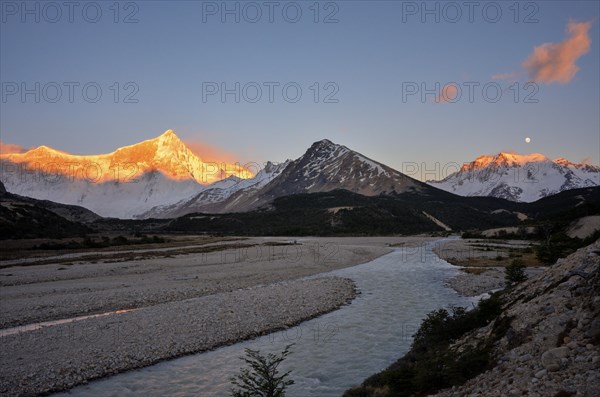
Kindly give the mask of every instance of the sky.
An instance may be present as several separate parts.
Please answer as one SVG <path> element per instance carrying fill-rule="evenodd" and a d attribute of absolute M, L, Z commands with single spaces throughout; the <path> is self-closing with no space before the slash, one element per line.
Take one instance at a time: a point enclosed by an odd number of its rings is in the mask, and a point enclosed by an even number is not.
<path fill-rule="evenodd" d="M 419 179 L 441 179 L 445 164 L 469 162 L 481 155 L 510 151 L 520 153 L 542 153 L 551 158 L 564 157 L 577 162 L 600 163 L 600 1 L 473 2 L 401 1 L 339 1 L 215 2 L 187 1 L 75 2 L 69 7 L 64 2 L 2 1 L 0 19 L 0 136 L 3 152 L 45 145 L 74 154 L 99 154 L 157 136 L 172 128 L 180 138 L 209 156 L 220 156 L 247 164 L 298 158 L 315 141 L 327 138 Z"/>

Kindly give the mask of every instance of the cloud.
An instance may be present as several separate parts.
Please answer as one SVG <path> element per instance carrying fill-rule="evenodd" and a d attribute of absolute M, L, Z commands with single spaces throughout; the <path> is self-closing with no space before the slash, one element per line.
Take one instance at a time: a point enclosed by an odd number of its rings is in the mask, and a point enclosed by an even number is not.
<path fill-rule="evenodd" d="M 557 83 L 565 84 L 571 81 L 579 69 L 575 62 L 583 55 L 589 52 L 591 40 L 589 36 L 588 32 L 592 25 L 591 22 L 579 22 L 569 21 L 566 31 L 568 36 L 562 41 L 558 43 L 545 43 L 539 46 L 535 47 L 533 53 L 521 64 L 529 74 L 532 80 L 537 82 L 546 84 Z"/>
<path fill-rule="evenodd" d="M 517 75 L 517 73 L 516 72 L 513 72 L 509 73 L 501 73 L 495 74 L 491 76 L 492 80 L 512 80 L 516 79 Z"/>
<path fill-rule="evenodd" d="M 18 153 L 23 153 L 29 150 L 19 145 L 6 143 L 1 140 L 0 141 L 0 155 Z"/>
<path fill-rule="evenodd" d="M 197 156 L 204 162 L 226 163 L 233 164 L 240 162 L 240 159 L 235 156 L 234 154 L 204 143 L 187 140 L 183 141 L 187 147 Z"/>
<path fill-rule="evenodd" d="M 435 97 L 435 103 L 450 103 L 455 102 L 460 99 L 459 96 L 462 93 L 459 91 L 460 87 L 455 83 L 449 83 L 443 86 L 441 90 L 440 95 Z"/>
<path fill-rule="evenodd" d="M 584 158 L 578 163 L 585 165 L 593 165 L 593 161 L 591 157 L 589 156 L 588 156 Z"/>

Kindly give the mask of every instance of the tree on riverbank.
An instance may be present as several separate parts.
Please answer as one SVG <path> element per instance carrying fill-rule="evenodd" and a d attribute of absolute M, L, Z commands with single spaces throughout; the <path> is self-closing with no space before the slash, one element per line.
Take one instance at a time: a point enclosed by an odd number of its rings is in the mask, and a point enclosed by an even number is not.
<path fill-rule="evenodd" d="M 286 346 L 284 350 L 279 354 L 268 353 L 266 356 L 261 354 L 259 350 L 245 349 L 245 357 L 240 357 L 249 368 L 242 368 L 239 374 L 231 378 L 231 382 L 235 387 L 232 391 L 232 397 L 284 397 L 286 388 L 295 382 L 289 378 L 290 371 L 280 374 L 278 367 L 289 355 L 293 344 Z"/>
<path fill-rule="evenodd" d="M 514 259 L 509 266 L 505 267 L 505 279 L 507 284 L 510 285 L 517 284 L 526 280 L 527 280 L 527 276 L 525 273 L 525 266 L 523 260 L 519 259 Z"/>

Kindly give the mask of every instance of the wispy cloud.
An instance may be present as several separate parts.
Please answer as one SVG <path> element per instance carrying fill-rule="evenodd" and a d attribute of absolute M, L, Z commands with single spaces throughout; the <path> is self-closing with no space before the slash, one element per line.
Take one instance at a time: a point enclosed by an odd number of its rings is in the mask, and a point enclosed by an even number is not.
<path fill-rule="evenodd" d="M 16 153 L 23 153 L 29 150 L 19 145 L 6 143 L 1 140 L 0 141 L 0 155 Z"/>
<path fill-rule="evenodd" d="M 529 74 L 531 79 L 536 82 L 548 84 L 557 83 L 565 84 L 571 81 L 579 69 L 576 62 L 581 56 L 589 52 L 590 48 L 591 40 L 588 33 L 592 25 L 592 22 L 578 22 L 570 21 L 567 26 L 567 36 L 563 41 L 556 43 L 545 43 L 539 46 L 535 47 L 533 53 L 521 64 Z"/>
<path fill-rule="evenodd" d="M 440 95 L 435 97 L 435 103 L 450 103 L 458 99 L 459 91 L 455 83 L 450 83 L 443 86 L 440 92 Z"/>
<path fill-rule="evenodd" d="M 220 163 L 225 162 L 230 164 L 234 164 L 241 161 L 234 154 L 226 151 L 207 144 L 195 141 L 189 140 L 185 140 L 184 142 L 187 147 L 197 156 L 204 162 L 215 162 Z"/>
<path fill-rule="evenodd" d="M 516 72 L 512 72 L 510 73 L 501 73 L 495 74 L 491 76 L 492 80 L 514 80 L 517 78 L 517 74 Z"/>

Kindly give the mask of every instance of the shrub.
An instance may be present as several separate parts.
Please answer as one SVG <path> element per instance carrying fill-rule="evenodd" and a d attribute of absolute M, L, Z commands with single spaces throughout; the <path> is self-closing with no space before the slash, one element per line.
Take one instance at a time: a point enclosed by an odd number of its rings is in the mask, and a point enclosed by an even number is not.
<path fill-rule="evenodd" d="M 519 283 L 524 281 L 528 278 L 524 271 L 525 267 L 524 262 L 520 259 L 514 259 L 509 266 L 505 267 L 505 277 L 506 283 L 510 285 Z"/>
<path fill-rule="evenodd" d="M 280 374 L 278 368 L 291 352 L 290 350 L 293 345 L 287 345 L 282 353 L 278 354 L 269 353 L 265 356 L 260 353 L 260 351 L 251 349 L 245 349 L 245 357 L 240 357 L 249 368 L 242 368 L 239 374 L 231 378 L 231 382 L 237 389 L 232 389 L 232 397 L 284 397 L 286 388 L 295 382 L 289 378 L 290 371 Z"/>
<path fill-rule="evenodd" d="M 461 307 L 452 307 L 448 309 L 438 309 L 428 314 L 415 335 L 411 349 L 407 354 L 385 370 L 370 377 L 360 386 L 347 391 L 343 397 L 406 397 L 417 395 L 433 394 L 442 389 L 461 384 L 493 366 L 494 362 L 490 353 L 493 342 L 503 336 L 510 325 L 511 318 L 502 318 L 494 324 L 493 339 L 458 352 L 451 348 L 452 343 L 469 332 L 499 318 L 502 311 L 503 299 L 499 292 L 489 298 L 481 301 L 475 309 L 468 311 Z"/>
<path fill-rule="evenodd" d="M 112 241 L 112 245 L 125 245 L 129 243 L 129 240 L 125 237 L 121 235 L 118 236 L 113 238 Z"/>

